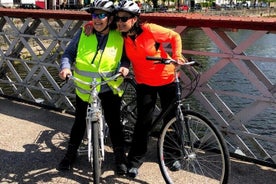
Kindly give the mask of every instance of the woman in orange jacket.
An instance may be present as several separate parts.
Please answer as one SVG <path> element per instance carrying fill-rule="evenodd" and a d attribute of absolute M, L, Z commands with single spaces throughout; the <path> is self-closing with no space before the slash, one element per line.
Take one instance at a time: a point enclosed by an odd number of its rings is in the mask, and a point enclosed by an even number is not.
<path fill-rule="evenodd" d="M 160 98 L 161 106 L 162 109 L 166 109 L 176 98 L 176 84 L 174 83 L 175 77 L 174 73 L 176 65 L 172 64 L 166 65 L 160 64 L 156 64 L 152 61 L 146 60 L 146 56 L 151 56 L 167 58 L 170 57 L 163 47 L 162 43 L 170 43 L 172 50 L 172 59 L 178 61 L 178 64 L 182 64 L 186 61 L 182 54 L 182 43 L 180 35 L 173 30 L 154 24 L 147 23 L 141 24 L 139 17 L 141 12 L 139 6 L 133 2 L 128 0 L 124 0 L 119 3 L 115 17 L 118 29 L 122 34 L 124 38 L 124 43 L 126 54 L 131 62 L 137 85 L 137 121 L 135 127 L 132 144 L 128 156 L 128 175 L 133 178 L 137 176 L 139 168 L 147 151 L 150 127 L 157 98 L 157 94 Z M 170 116 L 166 118 L 169 119 L 175 114 L 175 109 L 173 109 Z M 174 164 L 175 168 L 180 164 Z"/>

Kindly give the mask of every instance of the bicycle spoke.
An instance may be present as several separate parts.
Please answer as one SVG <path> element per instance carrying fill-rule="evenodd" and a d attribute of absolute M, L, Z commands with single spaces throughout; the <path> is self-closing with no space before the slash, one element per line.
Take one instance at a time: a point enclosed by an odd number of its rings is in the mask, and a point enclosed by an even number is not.
<path fill-rule="evenodd" d="M 229 159 L 228 152 L 222 137 L 213 125 L 207 119 L 200 115 L 194 112 L 186 115 L 186 122 L 182 121 L 183 122 L 178 121 L 174 118 L 165 126 L 162 132 L 158 143 L 160 167 L 163 176 L 167 183 L 216 183 L 224 183 L 228 181 Z M 174 168 L 177 162 L 180 163 L 178 169 Z"/>

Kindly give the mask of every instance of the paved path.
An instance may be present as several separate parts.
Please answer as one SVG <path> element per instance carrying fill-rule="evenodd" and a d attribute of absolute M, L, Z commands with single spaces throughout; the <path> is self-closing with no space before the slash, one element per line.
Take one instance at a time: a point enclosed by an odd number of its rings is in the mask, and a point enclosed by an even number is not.
<path fill-rule="evenodd" d="M 0 183 L 54 183 L 58 184 L 89 183 L 89 177 L 90 167 L 85 156 L 80 156 L 74 168 L 73 172 L 67 172 L 63 173 L 56 171 L 55 167 L 63 156 L 69 131 L 70 131 L 74 117 L 70 115 L 64 114 L 17 102 L 8 100 L 0 97 Z M 160 184 L 164 183 L 156 161 L 154 145 L 150 150 L 147 159 L 140 169 L 137 179 L 133 180 L 123 177 L 119 177 L 115 176 L 112 168 L 113 162 L 110 151 L 107 152 L 107 162 L 104 164 L 103 183 L 110 184 L 116 183 L 125 184 Z M 275 184 L 276 178 L 276 169 L 271 168 L 232 159 L 231 166 L 232 172 L 229 184 Z"/>

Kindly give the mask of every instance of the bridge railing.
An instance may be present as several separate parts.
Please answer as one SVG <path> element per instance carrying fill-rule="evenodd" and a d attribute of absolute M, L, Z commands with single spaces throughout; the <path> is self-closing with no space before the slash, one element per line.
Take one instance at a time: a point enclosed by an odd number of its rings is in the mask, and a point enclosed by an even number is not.
<path fill-rule="evenodd" d="M 272 50 L 265 55 L 247 52 L 269 35 L 275 36 L 276 26 L 276 18 L 268 18 L 208 16 L 197 14 L 182 14 L 153 13 L 141 15 L 143 21 L 155 23 L 172 28 L 183 36 L 184 43 L 183 52 L 185 56 L 191 56 L 205 62 L 199 86 L 192 97 L 199 103 L 198 107 L 214 121 L 225 137 L 231 153 L 241 155 L 248 158 L 275 166 L 276 144 L 276 116 L 275 112 L 276 106 L 276 94 L 275 75 L 276 63 L 275 50 L 263 43 L 263 51 Z M 20 99 L 39 105 L 65 110 L 74 113 L 74 87 L 72 83 L 65 83 L 58 78 L 59 64 L 60 57 L 71 39 L 76 32 L 86 21 L 90 20 L 90 16 L 84 12 L 71 11 L 32 10 L 10 9 L 0 9 L 0 92 L 2 96 Z M 208 40 L 214 48 L 210 50 L 203 45 L 195 49 L 185 45 L 185 39 L 192 39 L 199 35 L 203 39 Z M 237 37 L 240 31 L 245 31 L 245 39 L 237 42 L 233 38 Z M 181 79 L 185 82 L 190 82 L 184 72 Z"/>

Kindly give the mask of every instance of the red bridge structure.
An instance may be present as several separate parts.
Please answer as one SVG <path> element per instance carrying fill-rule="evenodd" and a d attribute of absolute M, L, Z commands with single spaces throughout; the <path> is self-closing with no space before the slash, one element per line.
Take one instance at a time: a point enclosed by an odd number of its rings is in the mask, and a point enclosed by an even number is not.
<path fill-rule="evenodd" d="M 142 21 L 159 24 L 173 29 L 182 35 L 183 41 L 183 54 L 187 57 L 191 56 L 205 64 L 198 87 L 193 95 L 201 111 L 211 118 L 224 135 L 232 155 L 235 156 L 275 167 L 276 163 L 276 112 L 276 78 L 275 74 L 276 64 L 276 34 L 276 18 L 235 16 L 208 15 L 196 13 L 150 13 L 141 15 Z M 59 60 L 70 40 L 83 24 L 90 20 L 91 16 L 85 12 L 79 11 L 57 10 L 40 10 L 10 9 L 0 8 L 0 95 L 6 97 L 24 101 L 41 106 L 64 110 L 70 112 L 74 112 L 75 108 L 73 104 L 74 98 L 74 87 L 72 83 L 65 84 L 58 78 Z M 199 36 L 205 40 L 206 48 L 204 44 L 197 48 L 191 48 L 185 44 L 185 39 L 193 39 L 200 43 Z M 181 77 L 184 83 L 188 83 L 189 79 L 183 70 Z M 215 49 L 208 50 L 206 43 L 210 43 Z M 235 40 L 242 32 L 244 36 L 242 40 Z M 249 52 L 256 47 L 260 49 L 256 52 Z M 228 76 L 234 76 L 230 81 Z M 167 45 L 167 50 L 172 49 Z"/>

